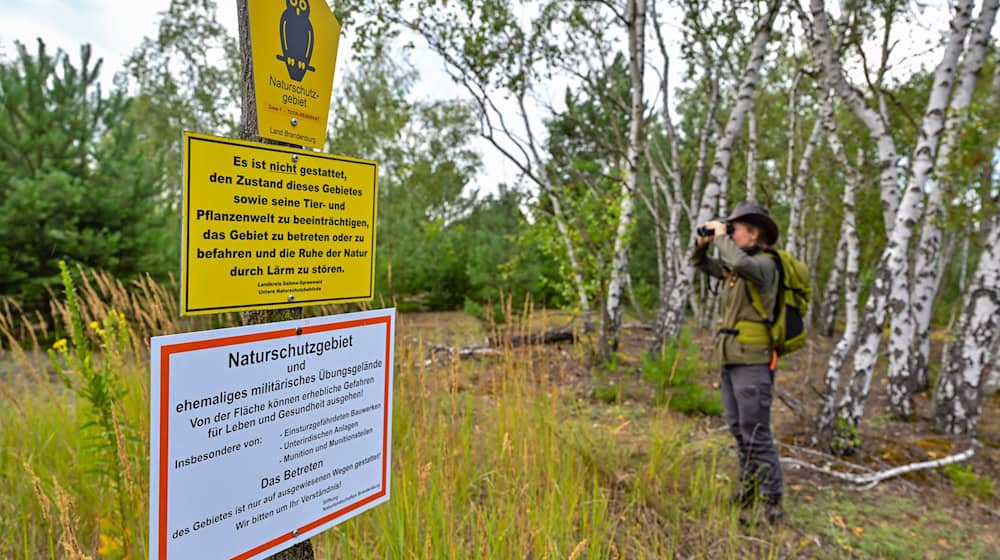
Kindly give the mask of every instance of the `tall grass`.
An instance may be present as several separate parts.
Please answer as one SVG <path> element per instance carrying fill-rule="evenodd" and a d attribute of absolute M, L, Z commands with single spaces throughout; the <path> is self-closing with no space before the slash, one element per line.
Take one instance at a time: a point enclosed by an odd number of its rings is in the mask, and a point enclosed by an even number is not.
<path fill-rule="evenodd" d="M 656 407 L 631 410 L 626 418 L 617 408 L 579 398 L 569 390 L 563 353 L 543 346 L 504 347 L 501 355 L 477 361 L 460 360 L 456 353 L 443 362 L 428 361 L 425 342 L 400 339 L 396 352 L 390 501 L 313 539 L 318 558 L 661 558 L 678 556 L 702 558 L 764 557 L 776 550 L 763 536 L 749 537 L 739 530 L 728 499 L 731 486 L 719 462 L 732 460 L 721 436 L 706 435 L 703 424 Z M 23 314 L 9 302 L 0 316 L 0 332 L 5 350 L 0 360 L 0 558 L 141 558 L 147 555 L 148 346 L 149 336 L 231 324 L 235 316 L 178 320 L 175 290 L 147 279 L 127 286 L 105 275 L 79 273 L 76 311 L 63 297 L 53 301 L 50 317 Z M 88 423 L 95 420 L 94 400 L 86 394 L 83 348 L 92 355 L 94 367 L 103 368 L 116 387 L 108 404 L 110 424 L 103 424 L 96 446 Z M 505 325 L 492 327 L 494 336 L 533 329 L 545 316 L 530 309 L 511 310 L 508 300 Z M 82 325 L 99 324 L 78 334 L 85 339 L 56 352 L 57 361 L 43 359 L 53 341 L 74 330 L 75 315 Z M 106 330 L 119 319 L 122 336 L 110 345 Z"/>

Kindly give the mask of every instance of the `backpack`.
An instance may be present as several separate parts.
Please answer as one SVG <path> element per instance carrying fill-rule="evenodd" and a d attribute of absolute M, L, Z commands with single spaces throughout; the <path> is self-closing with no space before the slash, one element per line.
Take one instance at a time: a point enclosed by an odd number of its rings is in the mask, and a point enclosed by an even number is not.
<path fill-rule="evenodd" d="M 808 266 L 785 250 L 766 250 L 777 262 L 777 269 L 779 276 L 779 289 L 775 300 L 774 321 L 769 321 L 769 315 L 764 308 L 758 289 L 751 283 L 747 283 L 750 299 L 754 308 L 761 316 L 767 327 L 772 346 L 779 357 L 796 351 L 805 345 L 807 334 L 803 318 L 808 309 L 811 293 Z"/>

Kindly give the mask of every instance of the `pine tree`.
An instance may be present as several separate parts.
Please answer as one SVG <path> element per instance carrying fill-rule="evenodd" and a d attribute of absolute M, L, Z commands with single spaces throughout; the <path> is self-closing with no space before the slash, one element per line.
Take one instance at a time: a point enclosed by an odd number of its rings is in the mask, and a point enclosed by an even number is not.
<path fill-rule="evenodd" d="M 49 289 L 59 284 L 58 260 L 65 260 L 105 270 L 123 279 L 144 272 L 163 272 L 176 261 L 163 248 L 168 235 L 159 199 L 163 184 L 155 159 L 136 145 L 135 123 L 128 115 L 129 102 L 120 91 L 105 96 L 98 81 L 102 61 L 92 62 L 89 44 L 81 47 L 79 65 L 74 65 L 64 51 L 49 52 L 40 39 L 34 55 L 17 42 L 15 59 L 0 62 L 0 103 L 7 118 L 0 119 L 0 294 L 20 297 L 27 305 L 39 305 Z"/>

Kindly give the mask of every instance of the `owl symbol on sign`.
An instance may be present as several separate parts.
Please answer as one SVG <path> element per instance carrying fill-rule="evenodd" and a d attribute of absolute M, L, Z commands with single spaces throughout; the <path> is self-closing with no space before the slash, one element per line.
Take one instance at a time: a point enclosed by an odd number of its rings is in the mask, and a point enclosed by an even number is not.
<path fill-rule="evenodd" d="M 277 55 L 277 59 L 285 63 L 290 79 L 298 82 L 303 79 L 307 71 L 315 71 L 315 68 L 309 65 L 315 42 L 315 34 L 309 18 L 310 14 L 310 0 L 285 0 L 286 8 L 280 17 L 279 32 L 282 54 Z"/>

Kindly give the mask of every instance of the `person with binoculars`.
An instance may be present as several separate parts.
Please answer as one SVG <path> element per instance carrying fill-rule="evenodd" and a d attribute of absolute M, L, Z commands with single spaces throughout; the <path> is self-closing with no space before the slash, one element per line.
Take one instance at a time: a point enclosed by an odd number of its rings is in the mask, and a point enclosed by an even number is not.
<path fill-rule="evenodd" d="M 769 253 L 778 239 L 779 230 L 766 208 L 752 203 L 744 203 L 737 206 L 728 218 L 709 221 L 698 227 L 696 247 L 690 261 L 701 272 L 723 280 L 719 311 L 719 327 L 715 340 L 715 357 L 720 365 L 720 390 L 729 429 L 735 439 L 739 461 L 739 485 L 734 499 L 745 509 L 755 510 L 756 503 L 762 503 L 764 518 L 773 525 L 784 516 L 781 504 L 783 482 L 777 449 L 771 433 L 771 408 L 773 395 L 776 355 L 766 336 L 768 326 L 753 305 L 750 288 L 756 289 L 765 309 L 774 309 L 780 282 L 778 263 Z M 718 259 L 709 255 L 709 248 L 718 249 Z M 741 513 L 740 521 L 747 524 L 748 518 Z"/>

